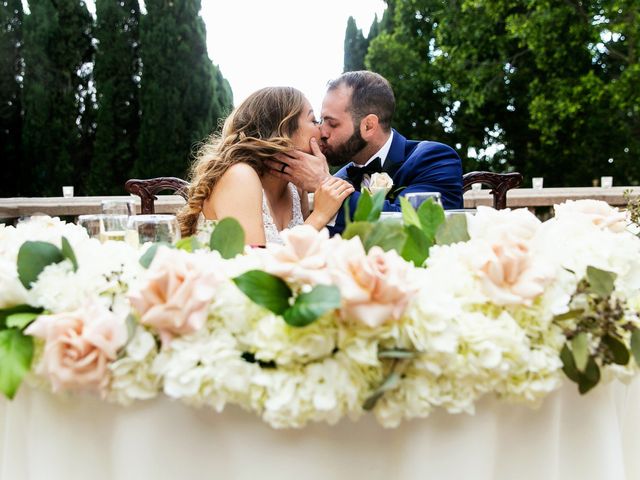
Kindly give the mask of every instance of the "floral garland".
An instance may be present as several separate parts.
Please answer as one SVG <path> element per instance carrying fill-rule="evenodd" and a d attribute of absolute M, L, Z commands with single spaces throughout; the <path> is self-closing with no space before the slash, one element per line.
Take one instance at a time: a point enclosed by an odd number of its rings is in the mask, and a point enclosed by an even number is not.
<path fill-rule="evenodd" d="M 228 402 L 254 412 L 275 428 L 303 426 L 309 422 L 335 423 L 345 416 L 355 419 L 370 409 L 384 427 L 396 427 L 402 420 L 426 417 L 436 407 L 452 413 L 473 413 L 476 402 L 487 393 L 509 401 L 535 405 L 560 386 L 565 374 L 585 391 L 610 378 L 630 379 L 638 370 L 640 343 L 640 239 L 626 230 L 625 215 L 599 201 L 579 201 L 555 206 L 555 218 L 542 223 L 527 210 L 496 210 L 480 207 L 476 215 L 466 217 L 468 240 L 431 247 L 423 269 L 404 259 L 398 252 L 368 245 L 357 236 L 347 239 L 303 226 L 283 232 L 284 244 L 248 250 L 232 259 L 203 247 L 189 251 L 161 246 L 135 248 L 123 242 L 100 242 L 88 238 L 83 228 L 47 217 L 36 217 L 15 227 L 0 225 L 0 390 L 12 398 L 22 379 L 55 392 L 92 391 L 121 405 L 164 395 L 192 405 L 207 405 L 220 412 Z M 337 303 L 318 309 L 322 294 L 297 309 L 302 316 L 315 308 L 320 314 L 298 326 L 251 296 L 249 284 L 238 280 L 255 271 L 277 278 L 299 299 L 326 284 L 338 289 Z M 36 268 L 32 265 L 47 252 L 57 258 Z M 293 296 L 283 309 L 295 308 Z"/>

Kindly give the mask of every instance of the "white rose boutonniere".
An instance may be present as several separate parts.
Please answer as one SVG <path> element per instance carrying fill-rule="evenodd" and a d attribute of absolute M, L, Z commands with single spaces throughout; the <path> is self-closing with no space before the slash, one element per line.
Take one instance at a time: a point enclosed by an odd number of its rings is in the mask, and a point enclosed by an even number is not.
<path fill-rule="evenodd" d="M 379 173 L 377 172 L 372 174 L 369 183 L 368 187 L 365 187 L 368 192 L 373 195 L 380 191 L 384 191 L 386 196 L 391 190 L 393 186 L 393 181 L 389 175 L 385 172 Z"/>

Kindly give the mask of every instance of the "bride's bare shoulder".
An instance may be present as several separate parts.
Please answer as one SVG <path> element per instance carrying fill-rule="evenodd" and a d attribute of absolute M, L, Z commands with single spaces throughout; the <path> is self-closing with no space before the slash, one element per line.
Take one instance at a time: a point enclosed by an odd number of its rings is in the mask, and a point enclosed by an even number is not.
<path fill-rule="evenodd" d="M 237 182 L 242 183 L 249 182 L 247 186 L 261 185 L 260 178 L 257 173 L 249 164 L 242 162 L 230 166 L 220 178 L 219 183 L 225 182 L 226 183 L 235 183 Z"/>

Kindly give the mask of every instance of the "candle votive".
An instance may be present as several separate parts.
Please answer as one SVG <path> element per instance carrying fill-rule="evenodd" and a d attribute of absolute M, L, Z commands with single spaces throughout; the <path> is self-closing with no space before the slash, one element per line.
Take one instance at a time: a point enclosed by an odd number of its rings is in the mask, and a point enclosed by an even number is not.
<path fill-rule="evenodd" d="M 613 177 L 611 176 L 602 176 L 600 180 L 601 189 L 602 188 L 611 188 L 613 183 Z"/>
<path fill-rule="evenodd" d="M 533 189 L 539 190 L 543 188 L 543 177 L 533 177 L 532 180 L 532 185 Z"/>
<path fill-rule="evenodd" d="M 482 183 L 475 183 L 471 185 L 472 192 L 473 191 L 478 191 L 482 189 Z"/>
<path fill-rule="evenodd" d="M 63 197 L 73 197 L 74 195 L 74 187 L 72 186 L 64 186 L 63 185 L 62 190 Z"/>

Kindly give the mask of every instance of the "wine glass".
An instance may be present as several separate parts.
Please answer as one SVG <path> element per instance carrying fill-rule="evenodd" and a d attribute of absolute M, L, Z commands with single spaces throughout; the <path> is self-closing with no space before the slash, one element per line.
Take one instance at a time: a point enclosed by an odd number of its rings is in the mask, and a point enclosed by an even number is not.
<path fill-rule="evenodd" d="M 104 215 L 92 215 L 79 215 L 77 220 L 77 224 L 82 227 L 86 230 L 90 238 L 96 238 L 101 239 L 101 233 L 103 229 L 102 222 Z"/>
<path fill-rule="evenodd" d="M 441 196 L 440 192 L 411 192 L 404 195 L 404 196 L 412 206 L 413 208 L 417 210 L 421 204 L 430 199 L 435 203 L 442 206 Z"/>
<path fill-rule="evenodd" d="M 124 198 L 114 198 L 112 199 L 102 200 L 101 205 L 102 209 L 102 213 L 106 215 L 110 215 L 131 216 L 136 214 L 136 207 L 134 199 L 130 198 L 122 199 Z"/>
<path fill-rule="evenodd" d="M 179 226 L 175 215 L 163 215 L 156 214 L 152 215 L 137 215 L 129 217 L 127 224 L 126 241 L 135 246 L 145 243 L 150 242 L 156 243 L 161 242 L 172 244 L 176 242 L 181 238 Z"/>
<path fill-rule="evenodd" d="M 100 238 L 102 242 L 109 241 L 125 241 L 125 234 L 127 227 L 127 222 L 130 216 L 119 214 L 106 214 L 102 216 L 102 228 L 100 234 Z"/>

